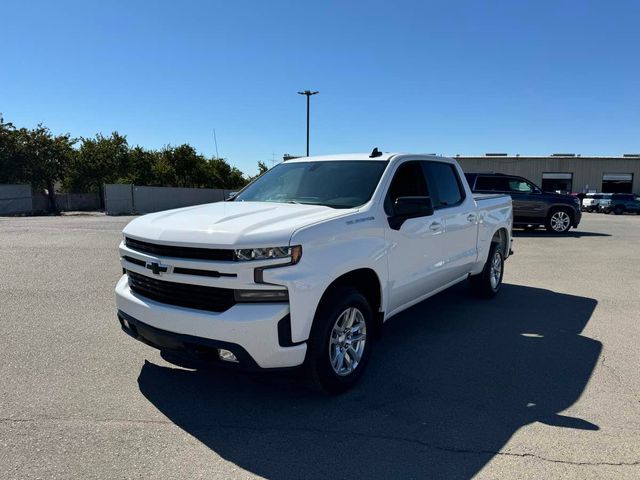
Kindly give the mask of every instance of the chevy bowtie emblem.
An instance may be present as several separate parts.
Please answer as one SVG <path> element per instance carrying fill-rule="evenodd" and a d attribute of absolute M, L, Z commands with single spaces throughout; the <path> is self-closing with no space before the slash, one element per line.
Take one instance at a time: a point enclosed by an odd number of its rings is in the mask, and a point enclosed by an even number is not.
<path fill-rule="evenodd" d="M 158 275 L 162 275 L 160 274 L 165 273 L 168 271 L 168 267 L 157 262 L 149 262 L 145 265 L 147 269 L 151 270 L 153 274 Z"/>

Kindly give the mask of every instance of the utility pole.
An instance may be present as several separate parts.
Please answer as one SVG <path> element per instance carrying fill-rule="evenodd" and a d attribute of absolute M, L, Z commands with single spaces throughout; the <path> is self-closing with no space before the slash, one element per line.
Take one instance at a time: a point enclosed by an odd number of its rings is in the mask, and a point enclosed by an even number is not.
<path fill-rule="evenodd" d="M 216 154 L 216 159 L 219 159 L 218 147 L 217 140 L 216 131 L 214 127 L 213 132 L 214 139 Z"/>
<path fill-rule="evenodd" d="M 306 156 L 309 156 L 309 142 L 310 120 L 310 96 L 319 93 L 318 91 L 305 90 L 297 93 L 306 96 L 307 109 L 306 114 L 307 112 L 306 123 Z"/>

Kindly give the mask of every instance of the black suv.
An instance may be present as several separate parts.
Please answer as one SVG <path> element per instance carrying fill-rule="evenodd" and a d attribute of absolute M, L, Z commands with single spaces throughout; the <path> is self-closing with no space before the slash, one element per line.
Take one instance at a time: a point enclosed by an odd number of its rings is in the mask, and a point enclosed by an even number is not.
<path fill-rule="evenodd" d="M 558 233 L 565 233 L 572 227 L 577 227 L 581 219 L 580 200 L 570 195 L 547 192 L 543 191 L 533 183 L 522 177 L 497 173 L 466 173 L 466 178 L 473 192 L 487 194 L 492 193 L 509 194 L 512 198 L 513 204 L 514 226 L 534 229 L 541 225 L 545 226 L 548 231 Z"/>

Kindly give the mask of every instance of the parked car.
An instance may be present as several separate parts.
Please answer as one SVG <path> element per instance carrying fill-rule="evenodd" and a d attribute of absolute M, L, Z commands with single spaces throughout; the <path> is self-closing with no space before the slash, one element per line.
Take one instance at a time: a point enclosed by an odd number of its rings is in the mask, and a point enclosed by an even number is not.
<path fill-rule="evenodd" d="M 599 212 L 599 206 L 602 200 L 606 200 L 610 199 L 612 194 L 606 193 L 587 193 L 582 201 L 582 210 L 588 212 Z"/>
<path fill-rule="evenodd" d="M 125 227 L 119 250 L 124 273 L 116 287 L 117 312 L 123 330 L 136 339 L 175 356 L 243 369 L 277 369 L 303 366 L 317 386 L 332 394 L 346 390 L 362 375 L 383 322 L 407 308 L 467 278 L 476 293 L 490 298 L 499 292 L 506 259 L 511 251 L 512 203 L 508 195 L 473 195 L 456 160 L 426 155 L 385 154 L 375 151 L 371 154 L 300 158 L 279 164 L 248 185 L 230 201 L 154 213 L 137 218 Z"/>
<path fill-rule="evenodd" d="M 600 201 L 599 211 L 606 213 L 612 213 L 619 215 L 627 212 L 640 214 L 640 197 L 633 194 L 612 194 L 609 199 Z"/>
<path fill-rule="evenodd" d="M 484 193 L 497 193 L 510 195 L 513 201 L 514 225 L 530 229 L 534 229 L 543 224 L 549 232 L 560 233 L 567 233 L 571 227 L 577 228 L 581 219 L 580 200 L 576 197 L 564 194 L 544 192 L 532 182 L 522 177 L 490 172 L 492 173 L 470 173 L 464 174 L 473 192 Z"/>

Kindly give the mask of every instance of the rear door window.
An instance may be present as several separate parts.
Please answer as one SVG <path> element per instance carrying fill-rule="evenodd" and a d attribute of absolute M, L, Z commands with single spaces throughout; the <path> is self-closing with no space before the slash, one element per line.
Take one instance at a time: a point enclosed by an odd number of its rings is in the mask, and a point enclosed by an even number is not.
<path fill-rule="evenodd" d="M 502 176 L 479 176 L 476 182 L 475 190 L 483 192 L 506 192 L 510 190 L 508 185 L 507 178 Z"/>
<path fill-rule="evenodd" d="M 533 193 L 533 188 L 530 183 L 523 179 L 512 177 L 506 177 L 505 179 L 507 184 L 508 192 L 511 193 Z"/>

